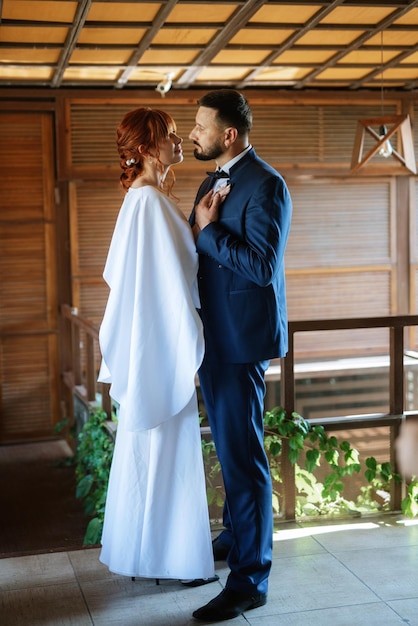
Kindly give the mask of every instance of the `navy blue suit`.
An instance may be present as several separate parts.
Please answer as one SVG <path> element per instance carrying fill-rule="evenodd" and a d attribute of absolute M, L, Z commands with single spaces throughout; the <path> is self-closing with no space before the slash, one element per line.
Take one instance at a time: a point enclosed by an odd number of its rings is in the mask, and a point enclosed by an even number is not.
<path fill-rule="evenodd" d="M 271 358 L 284 356 L 287 350 L 287 318 L 284 265 L 284 255 L 290 227 L 292 208 L 290 196 L 283 178 L 251 150 L 230 169 L 231 191 L 221 206 L 219 221 L 211 223 L 200 232 L 196 243 L 199 256 L 199 287 L 206 346 L 205 358 L 199 372 L 201 388 L 225 484 L 224 530 L 219 537 L 230 549 L 227 561 L 231 570 L 226 587 L 245 593 L 266 593 L 272 555 L 272 497 L 270 471 L 263 444 L 263 424 L 265 388 L 264 375 Z M 197 193 L 196 203 L 210 187 L 210 179 L 205 179 Z M 194 224 L 194 211 L 189 221 Z"/>

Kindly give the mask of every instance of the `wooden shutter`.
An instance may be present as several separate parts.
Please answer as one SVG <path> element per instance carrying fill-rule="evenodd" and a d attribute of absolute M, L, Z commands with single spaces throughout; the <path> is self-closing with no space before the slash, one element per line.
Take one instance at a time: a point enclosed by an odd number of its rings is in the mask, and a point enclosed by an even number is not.
<path fill-rule="evenodd" d="M 122 193 L 118 186 L 117 180 L 111 181 L 90 181 L 71 183 L 70 188 L 70 221 L 71 243 L 71 264 L 73 300 L 72 305 L 78 309 L 83 316 L 98 325 L 102 317 L 108 294 L 108 289 L 102 277 L 108 249 L 118 213 L 122 200 Z"/>
<path fill-rule="evenodd" d="M 58 405 L 57 308 L 56 244 L 55 239 L 55 212 L 53 186 L 54 176 L 52 139 L 53 119 L 48 113 L 0 113 L 0 313 L 0 378 L 1 386 L 0 443 L 53 436 L 53 426 L 59 418 Z"/>
<path fill-rule="evenodd" d="M 354 178 L 341 180 L 313 179 L 308 182 L 289 182 L 294 205 L 293 220 L 286 257 L 289 316 L 292 320 L 390 315 L 396 312 L 396 278 L 395 179 L 372 179 L 362 180 Z M 387 352 L 388 338 L 386 329 L 338 332 L 338 343 L 334 333 L 301 333 L 297 340 L 297 351 L 306 358 L 330 356 L 337 354 L 355 354 L 361 349 L 372 353 Z"/>

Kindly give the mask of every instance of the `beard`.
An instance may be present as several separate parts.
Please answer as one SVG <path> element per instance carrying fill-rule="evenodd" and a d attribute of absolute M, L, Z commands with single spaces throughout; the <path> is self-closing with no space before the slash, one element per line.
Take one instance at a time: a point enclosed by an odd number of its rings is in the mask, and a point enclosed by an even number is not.
<path fill-rule="evenodd" d="M 216 159 L 223 154 L 224 150 L 220 140 L 218 141 L 205 151 L 199 151 L 197 146 L 194 151 L 194 157 L 198 160 L 207 161 Z"/>

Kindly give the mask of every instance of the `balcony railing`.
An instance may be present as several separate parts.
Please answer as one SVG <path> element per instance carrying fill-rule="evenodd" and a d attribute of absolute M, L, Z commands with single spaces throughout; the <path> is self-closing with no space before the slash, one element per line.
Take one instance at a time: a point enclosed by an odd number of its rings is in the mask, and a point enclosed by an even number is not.
<path fill-rule="evenodd" d="M 326 428 L 334 430 L 364 428 L 371 426 L 388 426 L 390 430 L 390 462 L 396 472 L 397 466 L 394 442 L 399 433 L 400 422 L 405 418 L 404 367 L 404 332 L 406 327 L 418 326 L 418 315 L 413 315 L 366 318 L 359 318 L 295 321 L 289 323 L 289 348 L 287 356 L 281 362 L 281 405 L 290 413 L 295 410 L 295 378 L 294 371 L 295 365 L 294 340 L 296 333 L 356 329 L 388 328 L 389 334 L 389 412 L 384 414 L 363 414 L 352 416 L 329 417 L 321 420 L 309 420 L 320 423 Z M 283 440 L 282 473 L 284 496 L 284 514 L 287 519 L 294 519 L 296 492 L 294 487 L 295 481 L 295 471 L 288 459 L 287 450 L 287 441 Z M 402 484 L 392 484 L 391 505 L 392 510 L 399 510 L 402 497 Z"/>
<path fill-rule="evenodd" d="M 67 362 L 71 366 L 62 372 L 62 379 L 66 393 L 65 398 L 66 407 L 69 414 L 73 416 L 73 397 L 75 393 L 88 405 L 97 403 L 99 397 L 101 406 L 110 417 L 111 411 L 111 399 L 109 395 L 110 386 L 106 384 L 97 382 L 98 372 L 97 366 L 100 361 L 99 334 L 98 328 L 88 320 L 79 315 L 77 310 L 67 305 L 62 305 L 61 312 L 64 322 L 65 333 L 69 342 L 71 354 Z"/>
<path fill-rule="evenodd" d="M 387 328 L 389 333 L 389 412 L 382 414 L 345 415 L 309 421 L 320 423 L 328 430 L 356 429 L 380 426 L 390 427 L 390 461 L 396 472 L 397 467 L 394 442 L 398 435 L 401 422 L 405 417 L 404 368 L 404 330 L 409 327 L 418 326 L 418 315 L 405 315 L 368 318 L 359 318 L 295 321 L 289 322 L 289 350 L 287 356 L 280 362 L 280 402 L 289 414 L 295 410 L 295 361 L 294 340 L 296 333 L 358 329 Z M 71 349 L 70 368 L 62 373 L 62 378 L 66 391 L 66 399 L 67 409 L 72 416 L 74 394 L 76 394 L 87 404 L 100 402 L 104 411 L 110 416 L 111 402 L 108 385 L 97 382 L 98 363 L 100 359 L 97 328 L 68 305 L 64 305 L 61 310 L 65 322 L 68 326 Z M 286 519 L 294 519 L 296 498 L 294 466 L 289 462 L 287 453 L 287 440 L 283 440 L 282 467 L 284 514 Z M 402 497 L 402 485 L 393 483 L 391 497 L 391 508 L 399 511 Z"/>

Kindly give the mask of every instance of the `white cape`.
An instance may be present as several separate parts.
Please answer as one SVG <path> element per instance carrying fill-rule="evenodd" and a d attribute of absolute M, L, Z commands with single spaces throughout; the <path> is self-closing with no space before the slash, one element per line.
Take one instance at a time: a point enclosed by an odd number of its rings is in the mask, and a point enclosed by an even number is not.
<path fill-rule="evenodd" d="M 212 576 L 214 571 L 195 385 L 195 375 L 202 360 L 204 348 L 202 324 L 195 307 L 199 305 L 196 279 L 198 258 L 189 224 L 173 202 L 152 186 L 129 190 L 120 211 L 113 236 L 104 273 L 110 292 L 100 332 L 102 363 L 99 381 L 111 383 L 111 395 L 120 405 L 117 435 L 108 488 L 100 559 L 113 572 L 124 575 L 157 578 L 202 578 Z"/>
<path fill-rule="evenodd" d="M 199 305 L 196 278 L 198 258 L 189 224 L 173 202 L 152 186 L 130 189 L 120 210 L 103 275 L 111 290 L 100 330 L 100 343 L 103 359 L 98 381 L 111 383 L 111 395 L 124 409 L 125 426 L 130 430 L 144 430 L 155 426 L 177 414 L 185 407 L 195 392 L 195 374 L 202 360 L 204 350 L 202 325 L 195 307 Z"/>

